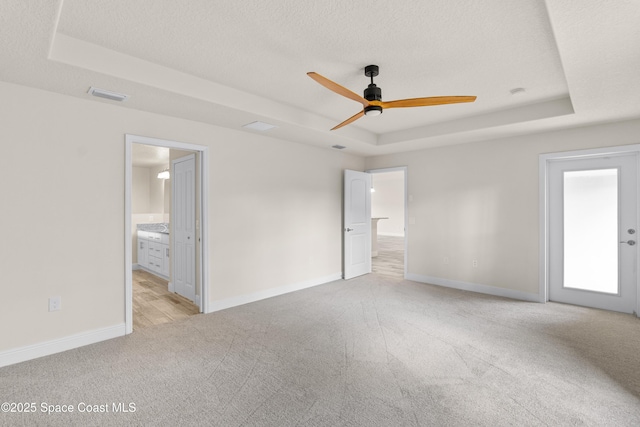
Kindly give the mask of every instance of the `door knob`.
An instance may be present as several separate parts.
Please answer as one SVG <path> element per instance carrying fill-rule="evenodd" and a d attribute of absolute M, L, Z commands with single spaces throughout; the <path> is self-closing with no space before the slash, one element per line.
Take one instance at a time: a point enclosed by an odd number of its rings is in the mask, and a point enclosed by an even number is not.
<path fill-rule="evenodd" d="M 633 240 L 629 240 L 627 241 L 622 241 L 619 243 L 625 243 L 631 246 L 634 246 L 636 243 L 637 242 Z"/>
<path fill-rule="evenodd" d="M 354 230 L 355 229 L 347 228 L 346 231 L 349 232 Z"/>

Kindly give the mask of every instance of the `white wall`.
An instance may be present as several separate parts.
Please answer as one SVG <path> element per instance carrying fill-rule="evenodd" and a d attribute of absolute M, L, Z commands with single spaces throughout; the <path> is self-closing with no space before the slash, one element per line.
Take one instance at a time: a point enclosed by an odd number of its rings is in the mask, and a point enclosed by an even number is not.
<path fill-rule="evenodd" d="M 153 220 L 157 222 L 162 222 L 162 217 L 165 212 L 165 180 L 159 179 L 157 177 L 158 172 L 165 168 L 157 167 L 133 167 L 132 168 L 132 214 L 146 214 L 157 215 L 160 217 Z"/>
<path fill-rule="evenodd" d="M 404 236 L 404 221 L 405 217 L 404 210 L 404 171 L 392 171 L 394 172 L 372 173 L 372 180 L 375 191 L 371 194 L 372 212 L 372 217 L 388 218 L 389 219 L 379 220 L 377 225 L 378 235 L 397 236 Z"/>
<path fill-rule="evenodd" d="M 133 264 L 137 264 L 137 224 L 165 222 L 164 201 L 165 184 L 164 180 L 158 179 L 156 174 L 163 168 L 153 167 L 132 167 L 132 190 L 131 194 L 132 224 L 131 236 L 132 240 L 132 260 Z"/>
<path fill-rule="evenodd" d="M 150 212 L 149 207 L 150 192 L 149 185 L 149 168 L 143 167 L 132 167 L 132 214 L 141 214 Z"/>
<path fill-rule="evenodd" d="M 158 179 L 157 176 L 158 172 L 164 168 L 152 167 L 148 168 L 149 172 L 149 212 L 157 212 L 162 214 L 166 213 L 164 209 L 164 200 L 165 196 L 164 192 L 165 188 L 164 181 L 163 179 Z M 157 222 L 163 222 L 161 220 Z M 132 196 L 133 198 L 133 191 Z"/>
<path fill-rule="evenodd" d="M 538 272 L 539 264 L 538 154 L 608 146 L 640 143 L 640 120 L 635 120 L 546 133 L 423 150 L 414 152 L 366 158 L 366 169 L 408 166 L 408 194 L 413 196 L 413 202 L 409 202 L 408 247 L 408 277 L 445 284 L 453 282 L 485 285 L 520 292 L 524 296 L 536 296 L 539 292 Z M 474 259 L 478 260 L 478 268 L 471 267 Z"/>
<path fill-rule="evenodd" d="M 0 241 L 0 269 L 4 286 L 0 307 L 0 353 L 35 345 L 124 324 L 124 221 L 125 133 L 142 135 L 208 146 L 210 167 L 209 196 L 210 285 L 210 303 L 335 275 L 341 271 L 341 223 L 342 169 L 364 170 L 364 159 L 330 149 L 316 148 L 244 132 L 153 114 L 96 101 L 79 99 L 7 83 L 0 83 L 0 139 L 4 147 L 0 167 L 7 179 L 1 180 L 3 235 Z M 62 296 L 62 311 L 49 313 L 47 304 L 49 296 Z M 42 221 L 42 212 L 47 212 L 47 221 Z M 57 173 L 45 176 L 53 167 Z"/>

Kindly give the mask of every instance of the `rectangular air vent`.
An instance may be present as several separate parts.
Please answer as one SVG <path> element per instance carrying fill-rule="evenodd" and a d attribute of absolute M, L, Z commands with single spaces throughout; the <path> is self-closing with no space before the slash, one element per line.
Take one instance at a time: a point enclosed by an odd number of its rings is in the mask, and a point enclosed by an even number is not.
<path fill-rule="evenodd" d="M 93 87 L 90 87 L 88 93 L 94 96 L 103 98 L 120 102 L 126 101 L 130 97 L 127 95 L 114 92 Z"/>
<path fill-rule="evenodd" d="M 251 123 L 243 125 L 243 127 L 249 129 L 259 131 L 266 131 L 277 127 L 277 126 L 262 122 L 258 121 L 256 121 Z"/>

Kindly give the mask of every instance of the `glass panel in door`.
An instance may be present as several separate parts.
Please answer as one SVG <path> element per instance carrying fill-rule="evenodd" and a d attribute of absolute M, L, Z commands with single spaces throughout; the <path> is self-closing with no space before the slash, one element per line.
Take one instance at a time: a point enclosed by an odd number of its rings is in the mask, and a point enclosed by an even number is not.
<path fill-rule="evenodd" d="M 563 213 L 564 243 L 564 274 L 563 287 L 613 294 L 619 294 L 618 233 L 618 169 L 599 169 L 597 170 L 564 171 Z"/>

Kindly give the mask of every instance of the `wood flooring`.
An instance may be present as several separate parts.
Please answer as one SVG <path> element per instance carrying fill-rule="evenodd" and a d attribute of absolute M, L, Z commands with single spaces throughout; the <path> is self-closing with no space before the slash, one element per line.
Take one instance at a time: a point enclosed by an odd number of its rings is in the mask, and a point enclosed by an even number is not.
<path fill-rule="evenodd" d="M 404 237 L 386 236 L 378 236 L 378 256 L 372 258 L 372 272 L 389 277 L 404 278 Z"/>
<path fill-rule="evenodd" d="M 141 270 L 133 270 L 133 330 L 139 330 L 154 325 L 172 322 L 173 320 L 183 319 L 199 313 L 199 308 L 187 299 L 177 294 L 168 291 L 168 282 L 156 276 Z"/>

